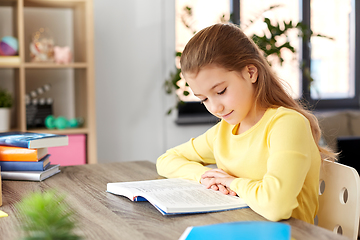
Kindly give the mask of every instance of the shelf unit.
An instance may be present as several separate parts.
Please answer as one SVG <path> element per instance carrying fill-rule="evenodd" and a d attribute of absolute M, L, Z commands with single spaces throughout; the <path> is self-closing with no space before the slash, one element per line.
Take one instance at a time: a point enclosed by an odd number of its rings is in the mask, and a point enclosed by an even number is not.
<path fill-rule="evenodd" d="M 1 27 L 12 25 L 12 35 L 18 39 L 19 43 L 19 56 L 21 60 L 19 64 L 0 64 L 0 71 L 11 71 L 12 90 L 15 102 L 13 109 L 13 123 L 12 130 L 25 131 L 41 132 L 61 134 L 82 134 L 86 135 L 86 163 L 97 163 L 96 138 L 95 107 L 94 58 L 93 5 L 92 0 L 0 0 L 0 9 L 5 8 L 11 12 L 11 17 L 5 21 L 0 21 L 0 38 L 1 36 Z M 61 104 L 64 99 L 73 101 L 69 104 L 66 104 L 67 107 L 72 117 L 81 117 L 85 119 L 84 125 L 80 128 L 72 128 L 61 130 L 51 130 L 43 128 L 35 128 L 27 129 L 26 122 L 26 110 L 25 95 L 31 90 L 30 88 L 39 86 L 36 78 L 41 78 L 43 75 L 52 80 L 56 85 L 50 89 L 58 93 L 56 94 L 65 98 L 53 99 Z M 39 13 L 37 18 L 45 24 L 53 20 L 60 26 L 60 30 L 52 29 L 52 32 L 61 35 L 61 31 L 71 31 L 67 35 L 71 36 L 71 40 L 67 39 L 61 43 L 72 46 L 73 62 L 68 64 L 30 62 L 29 45 L 30 41 L 28 35 L 32 30 L 28 29 L 32 19 L 27 19 L 35 9 Z M 65 11 L 70 18 L 65 18 L 58 20 L 51 19 L 52 15 L 48 13 L 53 11 Z M 61 88 L 55 87 L 58 85 L 65 84 L 70 85 L 71 92 L 62 92 Z M 61 26 L 62 22 L 70 23 L 71 27 Z M 54 115 L 57 116 L 61 111 L 57 112 L 55 105 L 54 107 Z M 59 72 L 61 77 L 55 77 Z M 56 39 L 54 38 L 56 46 Z"/>

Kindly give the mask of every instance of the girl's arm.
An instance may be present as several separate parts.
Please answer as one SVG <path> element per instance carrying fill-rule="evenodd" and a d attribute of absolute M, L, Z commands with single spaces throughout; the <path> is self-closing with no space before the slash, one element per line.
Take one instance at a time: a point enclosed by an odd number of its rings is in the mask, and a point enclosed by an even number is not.
<path fill-rule="evenodd" d="M 157 159 L 156 167 L 159 175 L 169 178 L 183 178 L 193 180 L 200 182 L 201 176 L 202 174 L 211 168 L 204 166 L 210 164 L 215 164 L 215 161 L 213 153 L 213 148 L 212 144 L 216 134 L 217 129 L 217 125 L 208 130 L 207 132 L 200 136 L 174 148 L 168 150 L 162 155 Z"/>

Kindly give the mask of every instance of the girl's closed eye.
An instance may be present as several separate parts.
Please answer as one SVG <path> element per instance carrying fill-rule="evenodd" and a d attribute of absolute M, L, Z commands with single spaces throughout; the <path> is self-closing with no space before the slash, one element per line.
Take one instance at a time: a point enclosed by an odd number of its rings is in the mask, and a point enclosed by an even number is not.
<path fill-rule="evenodd" d="M 224 94 L 227 88 L 224 88 L 224 89 L 216 94 L 220 95 Z"/>
<path fill-rule="evenodd" d="M 208 98 L 204 98 L 206 99 L 200 100 L 200 103 L 202 104 L 206 101 L 207 101 Z"/>
<path fill-rule="evenodd" d="M 216 94 L 221 95 L 225 93 L 227 89 L 228 88 L 224 88 L 224 89 Z M 206 99 L 200 100 L 201 104 L 202 104 L 208 100 L 208 98 L 204 98 Z"/>

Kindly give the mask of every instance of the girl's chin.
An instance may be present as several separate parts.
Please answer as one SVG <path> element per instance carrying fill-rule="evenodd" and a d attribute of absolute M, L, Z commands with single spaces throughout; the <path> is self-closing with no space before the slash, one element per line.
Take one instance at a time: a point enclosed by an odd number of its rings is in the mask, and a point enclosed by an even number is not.
<path fill-rule="evenodd" d="M 235 125 L 239 123 L 240 122 L 228 119 L 223 119 L 223 118 L 221 119 L 231 125 Z"/>
<path fill-rule="evenodd" d="M 238 123 L 239 122 L 235 122 L 223 120 L 226 122 L 231 125 L 237 125 Z"/>

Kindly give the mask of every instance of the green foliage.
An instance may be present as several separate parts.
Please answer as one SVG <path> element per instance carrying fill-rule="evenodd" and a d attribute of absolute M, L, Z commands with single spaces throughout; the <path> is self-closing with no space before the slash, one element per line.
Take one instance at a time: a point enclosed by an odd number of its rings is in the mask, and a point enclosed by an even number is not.
<path fill-rule="evenodd" d="M 181 81 L 181 75 L 180 77 L 181 70 L 180 68 L 176 68 L 176 71 L 171 73 L 170 72 L 170 77 L 166 80 L 165 80 L 164 84 L 165 90 L 167 94 L 171 94 L 173 93 L 180 88 L 177 83 L 180 79 Z M 180 99 L 177 94 L 175 94 L 177 98 L 177 105 L 171 108 L 167 111 L 167 115 L 170 115 L 173 110 L 178 107 L 179 104 L 183 103 Z M 182 53 L 178 52 L 176 54 L 177 57 L 180 57 Z M 186 94 L 184 93 L 183 93 L 184 95 Z"/>
<path fill-rule="evenodd" d="M 0 108 L 11 108 L 13 103 L 12 97 L 10 93 L 4 89 L 1 89 L 0 87 Z"/>
<path fill-rule="evenodd" d="M 176 69 L 175 73 L 170 73 L 170 77 L 165 81 L 165 85 L 164 85 L 166 93 L 169 94 L 173 93 L 175 91 L 180 88 L 177 84 L 177 82 L 181 79 L 180 72 L 181 74 L 181 69 L 177 68 Z"/>
<path fill-rule="evenodd" d="M 26 197 L 17 205 L 21 218 L 21 228 L 25 234 L 23 240 L 75 240 L 82 239 L 77 235 L 72 233 L 75 227 L 74 214 L 64 200 L 64 196 L 58 196 L 52 191 L 42 193 L 40 192 L 35 192 Z"/>
<path fill-rule="evenodd" d="M 255 34 L 251 36 L 252 40 L 256 43 L 261 50 L 266 58 L 271 55 L 273 56 L 276 55 L 276 57 L 279 61 L 281 65 L 284 61 L 282 54 L 282 49 L 287 49 L 293 53 L 297 53 L 295 49 L 288 40 L 280 45 L 278 39 L 283 36 L 287 37 L 290 30 L 296 30 L 298 37 L 300 37 L 304 40 L 308 39 L 311 37 L 320 37 L 332 40 L 334 39 L 320 34 L 314 34 L 312 30 L 306 25 L 301 22 L 296 23 L 296 24 L 291 21 L 287 22 L 286 21 L 280 22 L 275 23 L 277 24 L 272 24 L 269 18 L 264 18 L 264 23 L 266 23 L 267 29 L 270 37 L 267 36 L 265 32 L 261 37 Z"/>
<path fill-rule="evenodd" d="M 280 61 L 280 65 L 281 64 L 285 61 L 282 57 L 281 51 L 284 47 L 285 48 L 289 50 L 293 53 L 295 53 L 295 48 L 287 41 L 279 46 L 275 43 L 277 43 L 277 37 L 281 36 L 287 33 L 287 31 L 297 27 L 292 24 L 292 20 L 288 23 L 284 22 L 284 27 L 281 27 L 279 22 L 275 25 L 272 25 L 270 19 L 265 17 L 264 22 L 265 22 L 270 33 L 271 33 L 269 38 L 264 34 L 263 36 L 259 36 L 255 34 L 251 37 L 252 39 L 264 53 L 265 57 L 275 54 Z"/>

